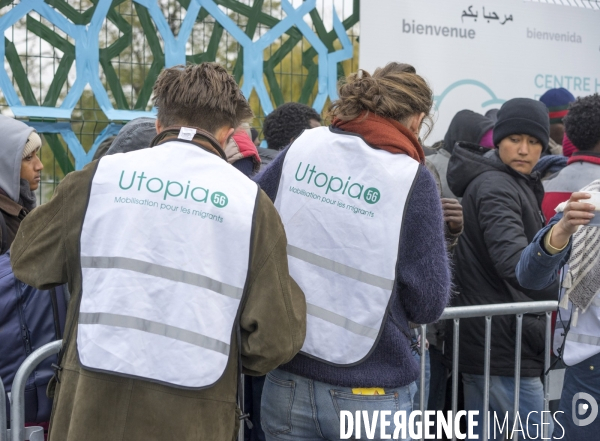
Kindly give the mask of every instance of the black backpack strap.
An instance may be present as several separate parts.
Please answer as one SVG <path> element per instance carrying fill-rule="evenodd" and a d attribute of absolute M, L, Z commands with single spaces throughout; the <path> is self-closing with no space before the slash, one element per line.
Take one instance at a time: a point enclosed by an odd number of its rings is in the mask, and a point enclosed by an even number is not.
<path fill-rule="evenodd" d="M 0 210 L 0 255 L 6 254 L 5 253 L 9 251 L 8 242 L 8 231 L 5 219 L 3 214 Z"/>

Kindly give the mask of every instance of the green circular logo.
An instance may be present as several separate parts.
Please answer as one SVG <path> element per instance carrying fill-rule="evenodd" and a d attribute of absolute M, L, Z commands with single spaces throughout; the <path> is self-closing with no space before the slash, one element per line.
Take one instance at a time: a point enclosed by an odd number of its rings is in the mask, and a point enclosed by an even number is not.
<path fill-rule="evenodd" d="M 379 190 L 375 188 L 368 188 L 364 193 L 363 197 L 366 202 L 370 204 L 374 204 L 380 201 L 381 195 Z"/>
<path fill-rule="evenodd" d="M 211 197 L 211 201 L 215 206 L 219 208 L 223 208 L 228 204 L 228 200 L 227 196 L 223 193 L 219 192 L 215 192 Z"/>

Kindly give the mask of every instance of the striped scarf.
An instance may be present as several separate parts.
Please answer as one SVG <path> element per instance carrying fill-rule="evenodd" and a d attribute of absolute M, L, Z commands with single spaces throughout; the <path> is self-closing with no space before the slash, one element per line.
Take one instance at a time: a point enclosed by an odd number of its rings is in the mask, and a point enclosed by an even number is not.
<path fill-rule="evenodd" d="M 568 265 L 568 271 L 564 277 L 562 286 L 566 290 L 561 302 L 561 307 L 566 307 L 570 299 L 575 308 L 573 314 L 573 326 L 576 326 L 579 313 L 586 312 L 596 294 L 600 291 L 600 228 L 593 226 L 581 226 L 573 236 L 571 253 Z M 582 192 L 591 191 L 600 191 L 600 180 L 596 180 L 581 190 Z M 556 212 L 564 212 L 565 202 L 557 207 Z"/>

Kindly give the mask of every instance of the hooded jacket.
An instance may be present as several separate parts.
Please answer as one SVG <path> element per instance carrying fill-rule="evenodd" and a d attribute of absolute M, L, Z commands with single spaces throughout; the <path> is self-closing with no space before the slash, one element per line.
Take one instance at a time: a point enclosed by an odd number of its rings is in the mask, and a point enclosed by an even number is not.
<path fill-rule="evenodd" d="M 429 161 L 434 165 L 440 176 L 442 187 L 442 197 L 447 198 L 457 198 L 448 185 L 447 175 L 448 163 L 453 152 L 454 147 L 457 142 L 479 143 L 484 135 L 493 128 L 494 123 L 491 119 L 470 110 L 462 110 L 456 114 L 452 120 L 444 139 L 442 147 L 437 154 L 428 156 Z"/>
<path fill-rule="evenodd" d="M 540 291 L 523 289 L 518 282 L 515 269 L 522 253 L 545 223 L 540 207 L 543 196 L 543 188 L 537 175 L 523 175 L 502 162 L 496 150 L 491 150 L 472 144 L 460 143 L 455 147 L 448 169 L 448 182 L 453 192 L 462 198 L 465 223 L 464 230 L 454 254 L 455 264 L 455 281 L 458 294 L 454 299 L 453 306 L 464 306 L 548 300 L 557 299 L 558 287 L 556 283 Z M 511 315 L 493 317 L 492 321 L 491 350 L 491 375 L 514 376 L 516 318 Z M 462 373 L 484 374 L 484 350 L 485 318 L 461 319 L 459 362 Z M 544 363 L 545 335 L 545 320 L 543 316 L 525 315 L 523 321 L 523 336 L 521 376 L 534 377 L 541 375 Z M 452 336 L 447 341 L 451 346 Z"/>
<path fill-rule="evenodd" d="M 252 140 L 248 130 L 239 127 L 231 137 L 224 150 L 227 157 L 227 161 L 247 176 L 251 176 L 255 174 L 259 171 L 261 162 L 257 149 Z"/>
<path fill-rule="evenodd" d="M 35 207 L 35 197 L 29 188 L 29 183 L 25 181 L 22 186 L 20 176 L 22 156 L 25 145 L 29 136 L 34 129 L 22 122 L 5 116 L 0 115 L 0 137 L 3 141 L 0 156 L 0 213 L 6 222 L 8 239 L 7 248 L 11 245 L 21 222 L 28 212 Z M 4 242 L 1 237 L 2 233 L 0 229 L 0 243 Z M 0 250 L 1 254 L 8 250 Z"/>

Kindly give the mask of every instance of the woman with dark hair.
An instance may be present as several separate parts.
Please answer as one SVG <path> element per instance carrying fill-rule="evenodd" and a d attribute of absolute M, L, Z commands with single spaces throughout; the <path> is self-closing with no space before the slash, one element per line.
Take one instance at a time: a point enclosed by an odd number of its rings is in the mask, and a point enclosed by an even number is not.
<path fill-rule="evenodd" d="M 333 126 L 304 131 L 256 180 L 274 201 L 286 230 L 290 273 L 305 293 L 307 301 L 307 335 L 301 354 L 267 375 L 262 400 L 262 424 L 268 440 L 321 439 L 340 439 L 340 412 L 373 411 L 412 411 L 419 368 L 412 355 L 409 321 L 416 323 L 431 323 L 438 319 L 449 299 L 450 275 L 444 237 L 443 215 L 435 181 L 424 165 L 424 153 L 418 139 L 424 120 L 428 119 L 433 103 L 432 91 L 411 65 L 392 63 L 370 75 L 365 70 L 350 76 L 339 90 L 340 99 L 332 104 Z M 341 430 L 352 431 L 354 425 L 346 423 Z M 381 428 L 378 420 L 374 433 L 379 437 Z"/>

